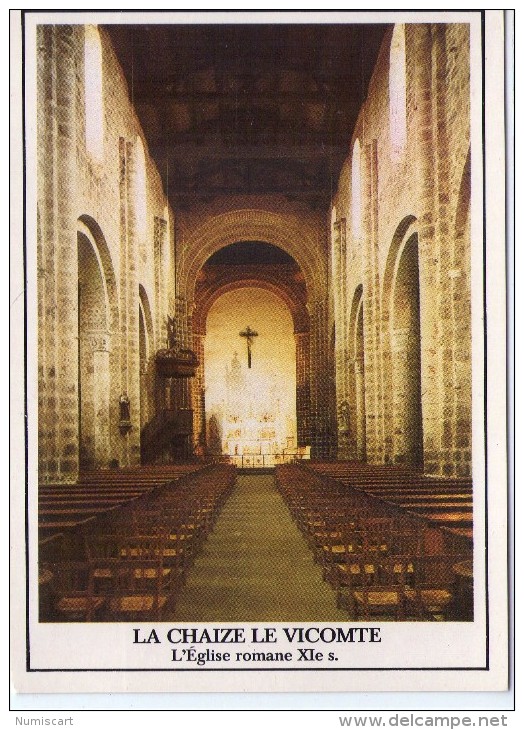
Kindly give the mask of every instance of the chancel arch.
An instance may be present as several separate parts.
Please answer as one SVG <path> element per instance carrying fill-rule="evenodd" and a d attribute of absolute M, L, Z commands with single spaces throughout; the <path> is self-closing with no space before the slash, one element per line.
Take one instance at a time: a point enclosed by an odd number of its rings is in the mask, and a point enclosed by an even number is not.
<path fill-rule="evenodd" d="M 259 307 L 267 310 L 265 319 L 271 320 L 271 310 L 267 303 L 272 302 L 284 319 L 290 318 L 290 328 L 284 349 L 290 348 L 293 353 L 293 377 L 286 380 L 294 383 L 293 419 L 296 423 L 290 435 L 296 448 L 309 446 L 310 411 L 310 379 L 309 336 L 310 320 L 307 305 L 307 293 L 304 277 L 296 262 L 281 249 L 262 241 L 244 241 L 225 247 L 210 257 L 199 273 L 195 293 L 195 303 L 192 320 L 194 348 L 201 361 L 193 387 L 193 408 L 202 404 L 201 392 L 208 393 L 207 366 L 209 343 L 208 316 L 220 299 L 230 297 L 232 303 L 236 298 L 235 292 L 253 291 Z M 217 424 L 221 422 L 215 412 L 198 413 L 200 440 L 204 437 L 208 442 L 211 431 L 216 442 Z M 250 323 L 245 321 L 234 335 L 239 356 L 246 346 L 238 334 Z M 248 310 L 252 304 L 249 299 L 244 303 Z M 258 316 L 258 311 L 253 311 L 253 316 Z"/>
<path fill-rule="evenodd" d="M 325 288 L 326 272 L 326 261 L 316 235 L 309 229 L 301 227 L 294 216 L 260 210 L 244 209 L 210 217 L 193 231 L 189 239 L 185 241 L 185 255 L 180 261 L 178 274 L 180 289 L 186 292 L 188 299 L 192 298 L 196 284 L 198 274 L 205 262 L 216 252 L 225 247 L 244 240 L 263 241 L 281 249 L 294 258 L 303 273 L 308 291 Z"/>

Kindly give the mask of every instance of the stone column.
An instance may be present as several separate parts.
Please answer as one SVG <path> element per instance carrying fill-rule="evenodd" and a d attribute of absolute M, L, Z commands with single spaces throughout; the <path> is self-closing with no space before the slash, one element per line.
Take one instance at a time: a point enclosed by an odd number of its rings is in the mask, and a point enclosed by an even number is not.
<path fill-rule="evenodd" d="M 350 352 L 348 352 L 346 362 L 347 373 L 348 411 L 349 430 L 346 441 L 347 443 L 347 455 L 342 456 L 339 450 L 339 458 L 354 460 L 358 459 L 357 452 L 357 427 L 359 416 L 359 403 L 357 397 L 356 375 L 355 366 L 355 359 Z M 366 413 L 363 409 L 362 413 Z"/>
<path fill-rule="evenodd" d="M 175 298 L 175 309 L 176 339 L 179 346 L 185 349 L 190 349 L 192 345 L 192 338 L 190 316 L 191 307 L 185 299 L 179 296 Z M 171 397 L 174 404 L 172 407 L 188 409 L 192 407 L 191 392 L 191 379 L 187 378 L 172 379 L 172 390 Z"/>
<path fill-rule="evenodd" d="M 418 220 L 419 224 L 418 238 L 420 292 L 421 370 L 421 392 L 423 428 L 424 469 L 425 473 L 439 473 L 439 462 L 441 423 L 439 384 L 438 326 L 439 276 L 439 262 L 436 250 L 435 211 L 435 197 L 437 189 L 437 172 L 435 168 L 435 155 L 433 114 L 432 49 L 431 24 L 422 24 L 413 26 L 414 58 L 415 75 L 414 80 L 415 106 L 416 154 L 418 172 L 419 206 Z"/>
<path fill-rule="evenodd" d="M 439 260 L 438 343 L 440 414 L 441 429 L 438 468 L 439 473 L 445 476 L 467 475 L 471 472 L 462 461 L 470 442 L 471 426 L 470 383 L 456 326 L 457 319 L 467 328 L 471 300 L 467 278 L 457 269 L 454 248 L 459 245 L 454 227 L 456 211 L 450 204 L 451 179 L 450 137 L 453 131 L 453 123 L 447 115 L 452 115 L 451 102 L 448 98 L 448 59 L 446 35 L 448 26 L 433 25 L 432 32 L 434 64 L 433 69 L 434 106 L 433 119 L 436 176 L 435 207 L 435 227 L 437 254 Z M 464 257 L 460 265 L 469 260 Z M 453 310 L 459 302 L 458 312 Z M 469 331 L 468 342 L 472 336 Z M 462 448 L 456 448 L 460 442 Z M 467 361 L 471 358 L 468 352 Z"/>
<path fill-rule="evenodd" d="M 39 101 L 43 109 L 38 130 L 38 190 L 41 203 L 41 234 L 40 277 L 41 305 L 46 309 L 39 325 L 47 331 L 40 350 L 41 392 L 40 432 L 47 431 L 47 439 L 39 444 L 39 478 L 43 481 L 71 482 L 77 480 L 79 465 L 78 350 L 78 269 L 76 189 L 76 65 L 75 61 L 77 30 L 75 26 L 59 25 L 38 29 L 39 61 L 38 67 Z"/>
<path fill-rule="evenodd" d="M 192 410 L 194 414 L 196 400 L 198 400 L 198 409 L 201 404 L 201 400 L 196 398 L 193 382 L 196 379 L 184 377 L 165 379 L 165 407 L 171 410 Z M 193 306 L 182 297 L 177 295 L 174 300 L 175 339 L 178 347 L 185 349 L 192 349 L 193 342 L 190 313 Z M 192 457 L 195 440 L 195 429 L 193 424 L 192 432 L 183 443 L 179 440 L 176 444 L 176 459 L 186 459 Z"/>
<path fill-rule="evenodd" d="M 385 457 L 384 440 L 384 406 L 382 396 L 382 351 L 380 315 L 381 311 L 380 298 L 381 291 L 379 277 L 377 252 L 378 244 L 378 168 L 376 139 L 362 147 L 362 179 L 364 252 L 363 291 L 363 314 L 365 376 L 366 452 L 369 463 L 382 463 Z"/>
<path fill-rule="evenodd" d="M 50 377 L 51 365 L 54 360 L 52 353 L 54 343 L 53 328 L 43 326 L 46 321 L 51 322 L 54 316 L 53 308 L 48 310 L 48 304 L 52 291 L 50 283 L 54 276 L 54 242 L 51 233 L 54 227 L 53 202 L 53 166 L 48 170 L 53 148 L 53 129 L 50 122 L 54 102 L 53 67 L 53 49 L 54 31 L 53 26 L 38 25 L 37 30 L 37 104 L 40 111 L 37 122 L 37 184 L 38 196 L 37 221 L 38 309 L 38 457 L 39 481 L 45 481 L 51 478 L 51 471 L 49 467 L 49 457 L 56 453 L 54 426 L 51 420 L 56 413 L 55 398 L 55 379 Z"/>
<path fill-rule="evenodd" d="M 110 369 L 109 364 L 110 342 L 110 334 L 105 330 L 90 330 L 82 332 L 80 347 L 80 364 L 82 388 L 81 396 L 82 401 L 80 429 L 81 435 L 80 457 L 82 468 L 107 468 L 109 460 L 110 446 Z"/>
<path fill-rule="evenodd" d="M 120 358 L 120 371 L 119 375 L 120 389 L 120 395 L 127 393 L 128 381 L 128 334 L 129 330 L 128 317 L 128 286 L 127 267 L 129 239 L 129 171 L 128 148 L 126 141 L 122 136 L 119 140 L 119 180 L 120 224 L 120 259 L 119 276 L 120 344 L 119 354 Z M 130 464 L 127 439 L 125 435 L 119 433 L 117 437 L 118 441 L 119 464 L 126 467 Z"/>
<path fill-rule="evenodd" d="M 140 415 L 141 429 L 152 419 L 154 415 L 153 411 L 155 406 L 155 380 L 156 376 L 155 369 L 155 361 L 154 352 L 152 352 L 153 344 L 153 336 L 149 343 L 149 354 L 141 354 L 140 365 Z"/>
<path fill-rule="evenodd" d="M 159 348 L 166 347 L 168 304 L 166 275 L 168 268 L 168 230 L 167 221 L 159 217 L 155 217 L 154 222 L 154 262 L 155 270 L 156 328 L 158 335 Z"/>
<path fill-rule="evenodd" d="M 311 457 L 317 459 L 325 459 L 334 458 L 336 422 L 334 395 L 334 367 L 330 367 L 328 327 L 328 308 L 326 299 L 317 299 L 312 302 L 311 309 L 311 339 L 310 343 L 311 387 Z"/>
<path fill-rule="evenodd" d="M 332 248 L 333 246 L 332 261 L 331 294 L 333 301 L 333 309 L 336 328 L 338 331 L 338 324 L 342 302 L 340 296 L 340 280 L 341 276 L 340 257 L 341 231 L 341 226 L 340 221 L 335 221 L 333 225 L 332 236 Z"/>
<path fill-rule="evenodd" d="M 351 450 L 350 441 L 350 406 L 348 364 L 348 317 L 346 255 L 346 220 L 342 219 L 334 224 L 334 262 L 332 286 L 334 305 L 335 337 L 335 350 L 334 355 L 337 425 L 337 458 L 342 459 L 349 459 Z"/>
<path fill-rule="evenodd" d="M 48 474 L 47 465 L 48 455 L 54 451 L 50 444 L 50 428 L 48 428 L 49 405 L 48 378 L 48 346 L 49 338 L 45 325 L 47 314 L 47 308 L 46 304 L 47 298 L 47 285 L 46 278 L 44 242 L 41 228 L 40 217 L 38 213 L 37 234 L 38 300 L 38 397 L 38 428 L 39 480 L 44 481 Z M 39 164 L 39 171 L 42 169 Z"/>
<path fill-rule="evenodd" d="M 122 338 L 124 353 L 122 391 L 127 394 L 130 402 L 131 430 L 121 435 L 124 442 L 123 455 L 123 464 L 128 465 L 140 464 L 140 365 L 139 342 L 139 301 L 138 276 L 139 237 L 137 219 L 137 183 L 136 142 L 126 141 L 125 146 L 125 154 L 127 161 L 127 218 L 125 255 L 121 260 L 124 287 L 126 331 Z"/>
<path fill-rule="evenodd" d="M 409 382 L 408 344 L 409 328 L 397 328 L 392 333 L 392 362 L 393 384 L 393 462 L 398 463 L 408 463 L 409 443 L 408 431 L 410 422 L 409 415 Z"/>
<path fill-rule="evenodd" d="M 310 399 L 310 341 L 309 332 L 295 332 L 296 354 L 296 403 L 297 425 L 297 443 L 298 447 L 310 445 L 311 434 L 310 433 L 310 410 L 311 406 Z"/>
<path fill-rule="evenodd" d="M 193 413 L 193 446 L 198 454 L 200 451 L 205 452 L 207 440 L 206 435 L 205 391 L 205 375 L 204 352 L 205 335 L 193 332 L 193 349 L 198 359 L 199 363 L 195 377 L 191 379 L 191 398 Z"/>
<path fill-rule="evenodd" d="M 356 433 L 356 458 L 361 461 L 366 461 L 366 423 L 365 400 L 365 384 L 364 361 L 364 357 L 357 357 L 354 361 L 354 371 L 356 403 L 356 428 L 354 429 Z"/>
<path fill-rule="evenodd" d="M 452 358 L 453 364 L 452 383 L 447 386 L 453 405 L 450 410 L 449 397 L 444 404 L 444 418 L 449 418 L 450 411 L 453 428 L 453 461 L 457 476 L 472 476 L 472 418 L 471 293 L 471 240 L 470 222 L 471 196 L 471 167 L 470 152 L 468 151 L 461 174 L 460 185 L 457 192 L 457 206 L 453 211 L 453 228 L 450 236 L 453 247 L 453 256 L 449 269 L 446 274 L 449 280 L 449 298 L 452 308 Z M 452 121 L 455 114 L 456 95 L 450 96 L 447 105 L 448 124 L 447 131 L 454 133 L 456 146 L 470 137 L 469 114 L 465 113 L 464 118 L 468 120 L 466 128 L 462 126 L 455 128 Z M 469 26 L 446 28 L 447 35 L 446 44 L 448 48 L 455 40 L 456 35 L 462 58 L 469 56 Z M 447 54 L 446 58 L 449 78 L 455 75 L 459 61 L 455 54 Z M 469 112 L 470 101 L 468 93 L 464 93 L 460 101 L 464 106 L 464 112 Z"/>
<path fill-rule="evenodd" d="M 340 219 L 340 284 L 339 288 L 340 294 L 341 308 L 339 320 L 339 331 L 337 335 L 338 346 L 338 366 L 340 374 L 337 381 L 337 402 L 343 403 L 345 408 L 349 409 L 349 382 L 350 382 L 348 361 L 350 356 L 349 341 L 349 321 L 351 304 L 348 297 L 347 241 L 347 229 L 346 218 Z M 340 452 L 340 458 L 349 458 L 349 453 L 346 446 L 342 454 Z"/>

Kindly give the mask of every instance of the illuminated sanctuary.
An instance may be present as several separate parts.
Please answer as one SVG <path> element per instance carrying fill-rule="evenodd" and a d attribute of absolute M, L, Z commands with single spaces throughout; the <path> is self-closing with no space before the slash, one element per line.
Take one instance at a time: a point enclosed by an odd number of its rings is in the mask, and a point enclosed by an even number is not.
<path fill-rule="evenodd" d="M 223 453 L 233 457 L 252 455 L 280 455 L 296 446 L 296 426 L 292 419 L 284 413 L 278 394 L 277 378 L 274 374 L 267 377 L 262 376 L 252 369 L 243 369 L 236 352 L 226 371 L 226 398 L 222 415 Z"/>

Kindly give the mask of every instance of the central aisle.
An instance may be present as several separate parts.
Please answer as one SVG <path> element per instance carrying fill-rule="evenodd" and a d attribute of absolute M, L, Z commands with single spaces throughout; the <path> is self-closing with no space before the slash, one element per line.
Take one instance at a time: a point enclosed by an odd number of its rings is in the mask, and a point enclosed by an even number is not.
<path fill-rule="evenodd" d="M 331 622 L 348 620 L 347 614 L 336 607 L 336 594 L 322 579 L 320 566 L 314 564 L 313 555 L 292 519 L 280 495 L 276 490 L 273 475 L 238 475 L 235 487 L 217 521 L 213 532 L 209 537 L 189 573 L 186 584 L 175 606 L 173 619 L 190 622 L 243 622 L 258 621 Z"/>

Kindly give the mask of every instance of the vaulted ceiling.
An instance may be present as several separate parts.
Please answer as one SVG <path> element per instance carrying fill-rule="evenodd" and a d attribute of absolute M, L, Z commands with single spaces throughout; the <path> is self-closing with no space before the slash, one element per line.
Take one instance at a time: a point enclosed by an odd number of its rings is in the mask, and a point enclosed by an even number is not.
<path fill-rule="evenodd" d="M 175 209 L 201 199 L 208 200 L 220 195 L 279 193 L 315 206 L 327 203 L 336 185 L 341 166 L 349 151 L 349 144 L 387 25 L 322 25 L 123 25 L 105 26 L 128 81 L 130 94 L 150 148 Z"/>

